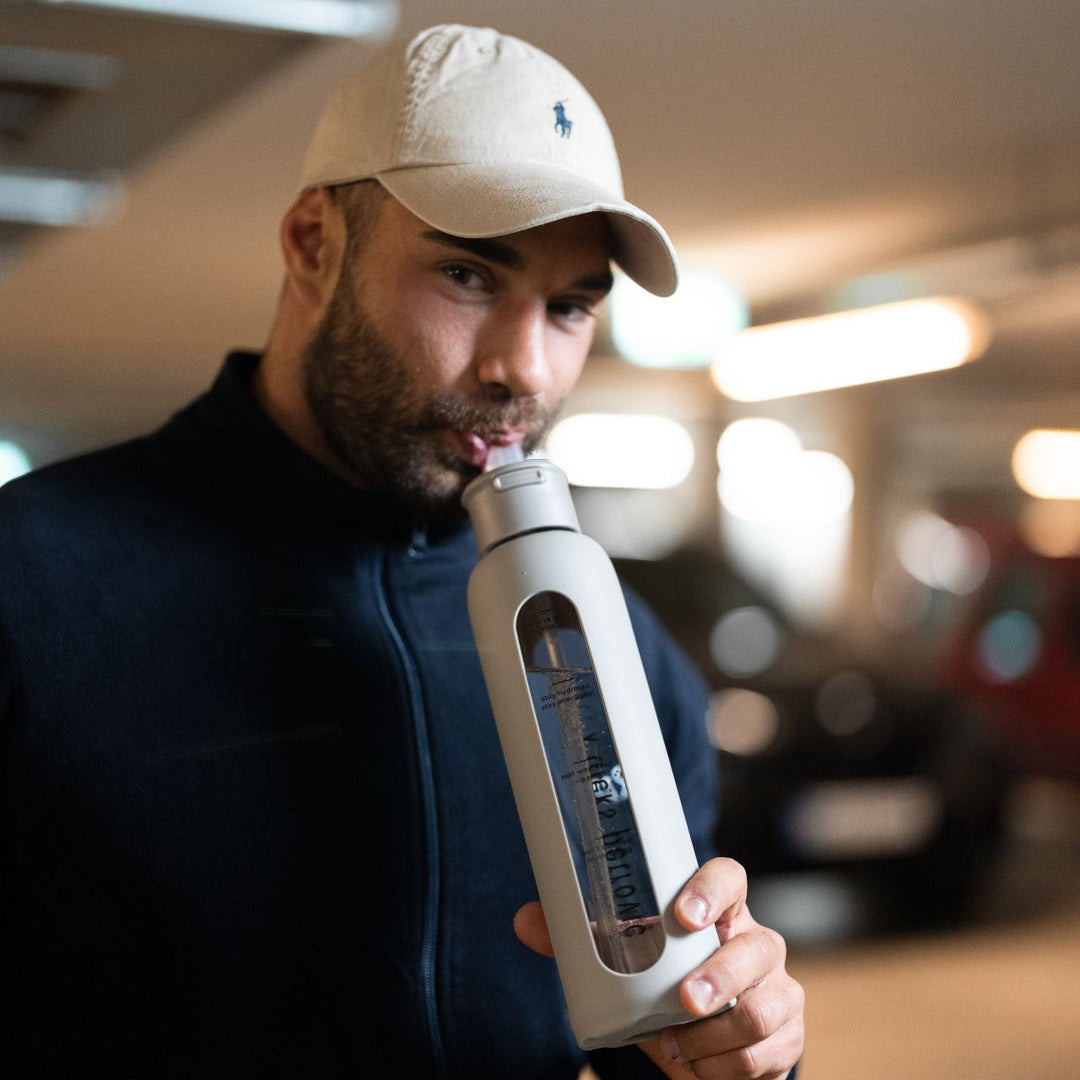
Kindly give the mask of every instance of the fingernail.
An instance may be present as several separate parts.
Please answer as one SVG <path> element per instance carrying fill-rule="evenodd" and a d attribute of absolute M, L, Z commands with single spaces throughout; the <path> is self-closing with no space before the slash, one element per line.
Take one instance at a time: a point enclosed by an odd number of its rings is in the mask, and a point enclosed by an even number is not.
<path fill-rule="evenodd" d="M 702 925 L 706 922 L 708 915 L 708 908 L 704 901 L 698 896 L 692 896 L 684 901 L 682 908 L 685 917 L 690 921 L 698 925 Z"/>
<path fill-rule="evenodd" d="M 714 989 L 709 981 L 699 978 L 691 980 L 687 986 L 687 992 L 695 1006 L 702 1012 L 707 1011 L 711 1006 L 714 995 Z"/>
<path fill-rule="evenodd" d="M 661 1051 L 670 1059 L 674 1061 L 679 1059 L 679 1047 L 677 1042 L 670 1032 L 665 1032 L 660 1036 L 659 1043 Z"/>

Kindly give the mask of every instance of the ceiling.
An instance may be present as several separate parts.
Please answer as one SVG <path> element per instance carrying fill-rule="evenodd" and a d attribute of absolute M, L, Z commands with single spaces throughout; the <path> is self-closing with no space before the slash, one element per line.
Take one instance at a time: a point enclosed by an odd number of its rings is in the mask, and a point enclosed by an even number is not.
<path fill-rule="evenodd" d="M 909 291 L 958 293 L 985 301 L 995 322 L 995 338 L 985 357 L 957 371 L 781 402 L 754 411 L 797 416 L 823 439 L 888 448 L 874 476 L 925 490 L 1006 490 L 1010 446 L 1027 426 L 1074 426 L 1080 416 L 1080 5 L 1074 0 L 980 3 L 970 0 L 678 0 L 595 0 L 551 5 L 528 0 L 403 0 L 398 28 L 406 34 L 446 20 L 493 25 L 548 50 L 574 70 L 605 109 L 620 148 L 628 194 L 666 224 L 687 265 L 711 265 L 742 283 L 756 323 L 843 307 L 866 276 L 901 273 Z M 124 201 L 100 225 L 38 229 L 0 223 L 0 438 L 19 438 L 40 461 L 142 430 L 163 418 L 207 382 L 227 348 L 262 344 L 281 282 L 275 230 L 293 195 L 305 140 L 327 91 L 370 46 L 366 44 L 86 10 L 30 0 L 0 0 L 0 151 L 6 164 L 116 173 L 126 185 Z M 73 70 L 12 104 L 11 46 L 82 54 Z M 640 389 L 656 398 L 661 377 L 600 359 L 581 392 L 614 401 Z M 664 384 L 674 408 L 705 413 L 717 422 L 748 411 L 722 400 L 701 376 L 678 376 Z"/>

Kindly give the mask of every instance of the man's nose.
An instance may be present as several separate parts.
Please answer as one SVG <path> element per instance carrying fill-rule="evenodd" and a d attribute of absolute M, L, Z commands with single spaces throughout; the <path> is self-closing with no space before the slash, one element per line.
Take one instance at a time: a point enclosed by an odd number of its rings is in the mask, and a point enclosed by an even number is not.
<path fill-rule="evenodd" d="M 496 396 L 502 398 L 522 398 L 540 396 L 552 386 L 553 375 L 548 348 L 548 324 L 546 308 L 541 310 L 538 305 L 526 304 L 509 310 L 504 308 L 493 313 L 490 323 L 479 340 L 477 375 L 482 385 Z"/>

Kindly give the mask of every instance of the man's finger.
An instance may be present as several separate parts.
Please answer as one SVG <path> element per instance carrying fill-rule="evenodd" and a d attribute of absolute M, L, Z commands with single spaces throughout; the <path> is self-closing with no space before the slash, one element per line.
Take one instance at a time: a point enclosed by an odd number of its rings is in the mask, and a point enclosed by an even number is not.
<path fill-rule="evenodd" d="M 554 954 L 542 906 L 537 900 L 522 906 L 515 915 L 513 924 L 516 935 L 526 946 L 543 955 L 553 958 Z"/>
<path fill-rule="evenodd" d="M 735 1010 L 723 1015 L 667 1029 L 658 1037 L 658 1047 L 667 1059 L 691 1067 L 696 1077 L 782 1077 L 801 1055 L 805 1036 L 802 1014 L 804 995 L 802 987 L 785 972 L 779 972 L 763 984 L 746 991 Z"/>
<path fill-rule="evenodd" d="M 781 935 L 750 920 L 751 925 L 718 949 L 707 961 L 692 972 L 681 982 L 680 995 L 684 1005 L 693 1015 L 704 1016 L 712 1014 L 732 999 L 740 997 L 746 990 L 757 985 L 773 972 L 783 970 L 786 957 L 786 944 Z"/>
<path fill-rule="evenodd" d="M 729 940 L 737 931 L 736 922 L 746 909 L 747 879 L 745 869 L 737 862 L 727 858 L 715 858 L 707 862 L 695 872 L 681 891 L 675 906 L 676 917 L 685 928 L 692 930 L 699 930 L 714 924 L 721 942 Z"/>

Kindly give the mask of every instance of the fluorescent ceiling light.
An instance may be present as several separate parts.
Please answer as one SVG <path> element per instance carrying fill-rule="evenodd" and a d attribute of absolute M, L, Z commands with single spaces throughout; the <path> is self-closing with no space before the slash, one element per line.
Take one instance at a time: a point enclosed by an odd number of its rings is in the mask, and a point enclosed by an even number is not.
<path fill-rule="evenodd" d="M 747 417 L 728 424 L 718 440 L 716 456 L 719 469 L 729 471 L 747 468 L 761 468 L 763 463 L 779 461 L 781 469 L 787 458 L 803 449 L 801 440 L 795 430 L 781 420 L 759 417 Z"/>
<path fill-rule="evenodd" d="M 750 328 L 732 338 L 718 350 L 712 364 L 712 379 L 724 395 L 737 401 L 759 401 L 857 385 L 956 367 L 982 354 L 990 342 L 989 322 L 982 310 L 964 301 L 941 297 L 906 301 Z"/>
<path fill-rule="evenodd" d="M 390 33 L 396 25 L 397 7 L 395 0 L 43 0 L 54 5 L 78 5 L 197 20 L 320 35 L 348 37 L 381 37 Z"/>
<path fill-rule="evenodd" d="M 124 189 L 120 180 L 110 174 L 95 176 L 0 165 L 0 221 L 36 225 L 59 226 L 94 224 L 101 221 L 114 211 L 122 198 Z"/>
<path fill-rule="evenodd" d="M 1028 432 L 1017 443 L 1013 452 L 1011 464 L 1014 477 L 1023 490 L 1036 497 L 1046 499 L 1080 499 L 1080 431 L 1070 430 L 1036 429 Z"/>
<path fill-rule="evenodd" d="M 122 64 L 114 57 L 58 49 L 27 46 L 12 46 L 0 44 L 0 81 L 31 84 L 36 87 L 42 85 L 69 87 L 77 89 L 103 89 L 117 83 L 122 71 Z"/>
<path fill-rule="evenodd" d="M 854 483 L 849 467 L 838 457 L 828 452 L 800 450 L 784 462 L 765 462 L 759 467 L 749 466 L 744 469 L 720 471 L 717 481 L 718 496 L 725 511 L 744 521 L 764 523 L 790 523 L 794 530 L 816 524 L 842 520 L 852 507 Z"/>
<path fill-rule="evenodd" d="M 622 274 L 618 275 L 608 301 L 613 346 L 621 356 L 635 365 L 656 368 L 706 368 L 717 349 L 725 340 L 748 325 L 749 313 L 746 300 L 738 288 L 720 275 L 696 269 L 687 269 L 681 272 L 678 289 L 671 297 L 663 298 L 653 295 Z"/>
<path fill-rule="evenodd" d="M 652 415 L 579 413 L 562 420 L 550 433 L 545 449 L 548 456 L 566 472 L 570 482 L 578 486 L 659 490 L 676 486 L 690 473 L 694 460 L 693 440 L 684 427 L 669 418 Z"/>
<path fill-rule="evenodd" d="M 842 519 L 850 509 L 854 492 L 853 477 L 846 463 L 831 453 L 804 450 L 797 433 L 783 422 L 766 418 L 745 418 L 727 425 L 717 444 L 717 460 L 720 470 L 716 487 L 723 507 L 733 517 L 752 522 L 791 522 L 794 526 Z"/>

